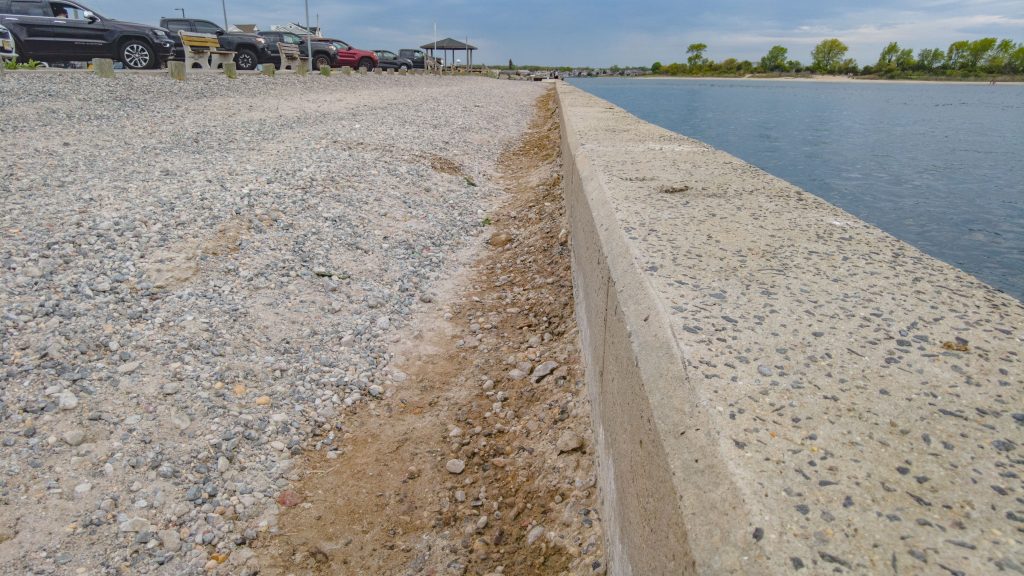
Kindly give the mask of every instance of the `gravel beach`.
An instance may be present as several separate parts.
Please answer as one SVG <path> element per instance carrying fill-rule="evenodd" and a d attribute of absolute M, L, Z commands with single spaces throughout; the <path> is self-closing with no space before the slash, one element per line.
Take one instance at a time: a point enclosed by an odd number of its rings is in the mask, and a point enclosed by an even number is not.
<path fill-rule="evenodd" d="M 498 155 L 527 129 L 540 84 L 426 76 L 243 77 L 233 82 L 220 75 L 195 75 L 182 84 L 156 74 L 120 75 L 112 81 L 77 73 L 9 73 L 0 78 L 0 140 L 13 146 L 0 152 L 0 310 L 2 318 L 0 357 L 0 574 L 189 574 L 222 564 L 227 574 L 250 571 L 250 541 L 275 530 L 282 492 L 296 477 L 295 457 L 310 450 L 335 457 L 340 413 L 391 394 L 407 377 L 391 365 L 391 350 L 415 315 L 436 305 L 438 287 L 460 264 L 464 248 L 486 237 L 485 213 L 503 195 L 495 173 Z"/>

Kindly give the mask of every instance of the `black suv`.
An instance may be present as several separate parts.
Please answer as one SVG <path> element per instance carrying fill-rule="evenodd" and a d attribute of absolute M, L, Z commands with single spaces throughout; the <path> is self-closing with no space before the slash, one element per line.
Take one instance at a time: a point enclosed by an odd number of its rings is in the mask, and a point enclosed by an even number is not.
<path fill-rule="evenodd" d="M 184 47 L 178 34 L 181 31 L 218 35 L 221 49 L 236 52 L 235 61 L 239 70 L 255 70 L 258 64 L 272 61 L 272 55 L 264 38 L 254 33 L 228 32 L 216 24 L 208 20 L 177 18 L 161 18 L 160 26 L 169 30 L 175 45 L 174 52 L 174 60 L 184 60 Z"/>
<path fill-rule="evenodd" d="M 88 61 L 94 58 L 110 58 L 121 62 L 128 69 L 142 69 L 159 67 L 172 55 L 173 43 L 167 31 L 161 28 L 119 21 L 103 17 L 79 3 L 65 0 L 0 0 L 0 23 L 13 34 L 20 59 L 54 62 Z"/>

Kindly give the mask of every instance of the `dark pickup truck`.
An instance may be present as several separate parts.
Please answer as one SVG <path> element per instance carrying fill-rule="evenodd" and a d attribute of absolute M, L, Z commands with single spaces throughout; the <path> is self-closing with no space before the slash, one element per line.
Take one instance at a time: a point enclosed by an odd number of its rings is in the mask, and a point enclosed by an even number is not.
<path fill-rule="evenodd" d="M 184 47 L 178 34 L 180 30 L 198 33 L 213 34 L 219 37 L 220 46 L 222 50 L 235 52 L 235 61 L 239 70 L 255 70 L 258 64 L 272 61 L 272 55 L 266 40 L 262 37 L 256 34 L 237 32 L 228 32 L 216 24 L 207 20 L 184 18 L 161 18 L 160 26 L 169 30 L 174 44 L 174 60 L 184 60 Z"/>
<path fill-rule="evenodd" d="M 400 49 L 398 56 L 401 59 L 405 59 L 410 61 L 414 69 L 425 69 L 427 60 L 428 57 L 424 51 L 419 49 Z M 435 63 L 440 67 L 441 60 L 437 58 L 434 58 Z"/>
<path fill-rule="evenodd" d="M 308 48 L 312 47 L 313 55 L 312 69 L 316 70 L 323 66 L 334 68 L 342 66 L 339 62 L 339 47 L 332 42 L 317 38 L 308 43 L 305 39 L 291 32 L 279 31 L 262 31 L 258 34 L 265 39 L 271 54 L 269 61 L 280 68 L 280 56 L 277 43 L 291 44 L 299 46 L 301 56 L 308 57 Z"/>
<path fill-rule="evenodd" d="M 173 44 L 166 29 L 120 21 L 102 16 L 77 1 L 43 0 L 0 0 L 0 25 L 8 29 L 13 38 L 14 47 L 21 60 L 32 59 L 49 63 L 90 61 L 94 58 L 108 58 L 122 62 L 127 69 L 145 69 L 158 67 L 171 56 Z"/>

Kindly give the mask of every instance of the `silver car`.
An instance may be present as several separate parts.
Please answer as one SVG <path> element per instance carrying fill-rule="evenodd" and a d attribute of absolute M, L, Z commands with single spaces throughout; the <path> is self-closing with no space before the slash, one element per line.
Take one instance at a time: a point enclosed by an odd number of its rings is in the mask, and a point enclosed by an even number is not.
<path fill-rule="evenodd" d="M 0 62 L 10 60 L 17 60 L 17 55 L 15 51 L 15 45 L 13 36 L 6 27 L 0 26 Z"/>

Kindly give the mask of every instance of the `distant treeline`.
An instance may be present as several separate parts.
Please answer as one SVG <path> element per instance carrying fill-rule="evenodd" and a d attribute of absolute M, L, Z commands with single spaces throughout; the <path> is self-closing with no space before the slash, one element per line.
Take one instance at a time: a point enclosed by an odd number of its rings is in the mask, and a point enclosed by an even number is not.
<path fill-rule="evenodd" d="M 691 44 L 688 48 L 686 62 L 665 65 L 656 61 L 650 69 L 655 74 L 703 76 L 784 73 L 803 73 L 873 75 L 885 77 L 940 76 L 957 77 L 972 77 L 984 75 L 1024 75 L 1024 43 L 1016 43 L 1010 39 L 984 38 L 978 40 L 953 42 L 948 48 L 921 49 L 915 54 L 913 48 L 903 48 L 896 42 L 889 43 L 882 51 L 876 64 L 861 66 L 854 60 L 846 57 L 849 48 L 840 40 L 832 37 L 818 44 L 811 53 L 811 62 L 805 65 L 798 60 L 790 60 L 788 49 L 779 45 L 773 46 L 759 62 L 729 58 L 717 63 L 705 57 L 708 46 L 702 43 Z"/>

